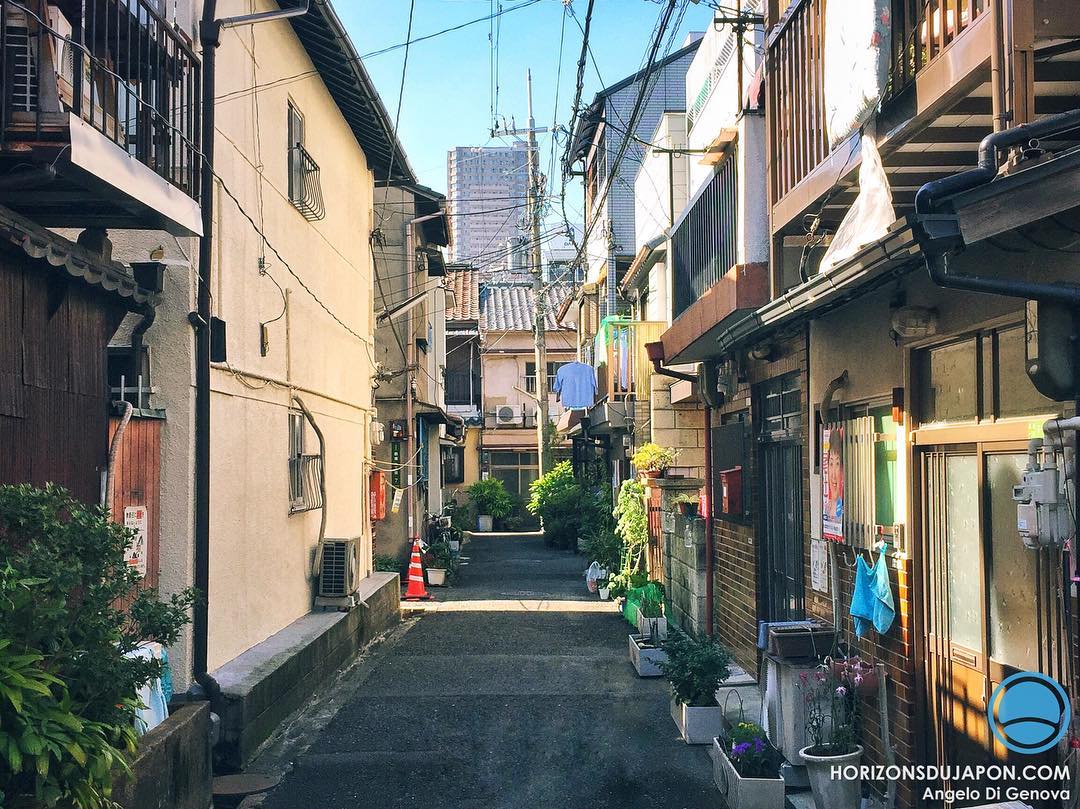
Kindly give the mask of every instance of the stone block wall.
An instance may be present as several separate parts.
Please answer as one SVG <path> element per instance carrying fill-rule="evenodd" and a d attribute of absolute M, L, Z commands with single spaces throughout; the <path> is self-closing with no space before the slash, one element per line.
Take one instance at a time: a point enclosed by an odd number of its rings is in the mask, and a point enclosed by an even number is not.
<path fill-rule="evenodd" d="M 651 442 L 678 450 L 676 465 L 680 467 L 689 467 L 694 476 L 703 478 L 705 457 L 704 442 L 704 410 L 700 403 L 683 403 L 671 404 L 670 379 L 654 374 L 651 379 L 650 416 Z"/>
<path fill-rule="evenodd" d="M 675 496 L 683 493 L 696 494 L 705 482 L 697 478 L 661 479 L 649 481 L 650 486 L 660 489 L 662 514 L 661 527 L 661 547 L 663 551 L 664 582 L 667 600 L 667 614 L 669 621 L 685 631 L 697 635 L 704 634 L 708 605 L 706 599 L 706 557 L 703 519 L 688 519 L 679 514 L 677 507 L 672 501 Z"/>

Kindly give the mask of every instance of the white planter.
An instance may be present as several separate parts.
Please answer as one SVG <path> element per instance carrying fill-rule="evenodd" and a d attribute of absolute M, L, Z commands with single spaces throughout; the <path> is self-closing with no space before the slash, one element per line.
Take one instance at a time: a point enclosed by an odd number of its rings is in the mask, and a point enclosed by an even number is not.
<path fill-rule="evenodd" d="M 447 573 L 446 569 L 428 568 L 427 571 L 427 576 L 428 584 L 434 586 L 444 586 L 446 582 Z"/>
<path fill-rule="evenodd" d="M 714 739 L 712 753 L 714 768 L 714 782 L 724 798 L 724 804 L 729 809 L 783 809 L 785 804 L 784 780 L 778 774 L 776 778 L 745 778 L 739 775 L 720 743 L 719 739 Z"/>
<path fill-rule="evenodd" d="M 834 766 L 858 765 L 864 749 L 860 745 L 854 753 L 838 756 L 816 756 L 807 752 L 811 749 L 808 745 L 798 752 L 805 764 L 815 802 L 818 807 L 829 807 L 829 809 L 859 809 L 861 801 L 861 778 L 847 779 L 833 779 L 830 772 Z"/>
<path fill-rule="evenodd" d="M 493 515 L 488 515 L 480 514 L 477 518 L 478 532 L 491 532 L 493 529 Z"/>
<path fill-rule="evenodd" d="M 637 621 L 638 633 L 649 638 L 654 635 L 653 629 L 655 628 L 655 637 L 662 640 L 666 639 L 668 626 L 666 617 L 650 618 L 644 617 L 639 607 L 637 614 Z"/>
<path fill-rule="evenodd" d="M 639 677 L 658 677 L 662 675 L 659 664 L 667 659 L 666 652 L 658 648 L 643 647 L 642 643 L 648 643 L 648 639 L 630 634 L 629 639 L 629 653 L 630 659 Z"/>
<path fill-rule="evenodd" d="M 598 589 L 599 595 L 601 600 L 608 600 L 610 596 L 610 588 L 606 587 L 599 587 Z"/>
<path fill-rule="evenodd" d="M 719 706 L 697 707 L 678 703 L 671 700 L 671 715 L 679 729 L 683 740 L 688 744 L 712 744 L 714 739 L 721 733 L 721 710 Z"/>

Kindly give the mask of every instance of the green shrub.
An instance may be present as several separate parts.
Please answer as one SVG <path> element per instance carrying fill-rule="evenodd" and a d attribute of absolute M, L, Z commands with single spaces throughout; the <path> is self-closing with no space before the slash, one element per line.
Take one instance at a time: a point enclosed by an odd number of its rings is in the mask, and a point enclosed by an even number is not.
<path fill-rule="evenodd" d="M 578 539 L 589 536 L 595 531 L 610 525 L 610 506 L 603 495 L 591 492 L 582 487 L 575 478 L 569 461 L 563 461 L 530 485 L 530 500 L 527 507 L 529 512 L 541 518 L 543 525 L 545 543 L 559 548 L 576 549 Z"/>
<path fill-rule="evenodd" d="M 669 626 L 669 633 L 663 647 L 668 659 L 659 662 L 659 667 L 669 682 L 676 702 L 695 707 L 705 707 L 715 705 L 715 693 L 721 683 L 730 676 L 731 654 L 712 638 L 697 638 Z"/>
<path fill-rule="evenodd" d="M 403 560 L 395 556 L 387 554 L 375 554 L 373 562 L 374 570 L 380 572 L 392 572 L 402 574 L 407 567 Z"/>
<path fill-rule="evenodd" d="M 612 596 L 617 598 L 625 595 L 628 590 L 646 584 L 645 555 L 649 542 L 648 525 L 648 516 L 645 504 L 645 488 L 638 480 L 629 479 L 622 483 L 613 513 L 615 520 L 615 531 L 623 543 L 622 556 L 618 566 L 618 571 L 611 581 Z"/>
<path fill-rule="evenodd" d="M 468 487 L 467 492 L 470 502 L 477 514 L 489 515 L 495 518 L 502 518 L 508 516 L 512 510 L 513 504 L 510 496 L 501 480 L 494 478 L 487 478 L 475 482 Z"/>
<path fill-rule="evenodd" d="M 622 555 L 624 548 L 624 543 L 620 536 L 607 526 L 595 526 L 582 536 L 580 547 L 581 552 L 590 562 L 595 561 L 604 569 L 613 573 L 618 570 L 622 561 Z"/>
<path fill-rule="evenodd" d="M 152 589 L 137 591 L 140 576 L 123 561 L 131 532 L 109 520 L 104 510 L 85 506 L 59 487 L 0 486 L 0 620 L 0 789 L 0 805 L 8 807 L 73 806 L 82 809 L 109 808 L 113 775 L 127 767 L 125 757 L 136 750 L 135 720 L 138 690 L 161 671 L 161 661 L 125 656 L 146 640 L 174 643 L 187 619 L 194 597 L 190 590 L 162 601 Z M 128 612 L 122 612 L 116 605 L 130 598 Z"/>

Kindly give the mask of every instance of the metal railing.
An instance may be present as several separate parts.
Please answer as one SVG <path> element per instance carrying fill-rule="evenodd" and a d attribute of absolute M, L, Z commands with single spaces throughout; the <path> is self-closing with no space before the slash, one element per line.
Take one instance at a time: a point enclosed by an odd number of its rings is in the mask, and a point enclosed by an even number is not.
<path fill-rule="evenodd" d="M 445 375 L 445 397 L 447 405 L 478 405 L 479 389 L 478 380 L 474 380 L 472 373 L 468 371 L 461 372 L 448 370 Z"/>
<path fill-rule="evenodd" d="M 737 262 L 738 190 L 737 161 L 734 150 L 723 163 L 714 177 L 703 190 L 676 227 L 672 236 L 672 260 L 674 289 L 672 317 L 676 318 L 681 314 L 722 278 Z"/>
<path fill-rule="evenodd" d="M 0 104 L 0 141 L 5 142 L 32 139 L 39 141 L 65 137 L 69 113 L 76 115 L 144 165 L 197 201 L 201 168 L 201 65 L 186 36 L 159 15 L 150 0 L 84 0 L 80 3 L 47 3 L 42 0 L 1 0 L 0 5 L 0 29 L 3 33 L 0 74 L 4 100 Z"/>
<path fill-rule="evenodd" d="M 771 199 L 774 206 L 831 154 L 826 126 L 823 85 L 823 68 L 826 0 L 794 0 L 770 36 L 766 57 L 769 114 L 772 121 L 770 132 L 773 171 L 771 175 Z M 920 72 L 964 32 L 986 9 L 988 0 L 892 0 L 890 14 L 891 44 L 885 101 L 895 98 L 912 84 Z"/>
<path fill-rule="evenodd" d="M 322 456 L 318 454 L 304 454 L 289 459 L 290 487 L 293 493 L 293 500 L 290 506 L 290 513 L 295 513 L 319 509 L 323 507 L 323 499 L 321 491 L 321 481 L 323 462 Z"/>
<path fill-rule="evenodd" d="M 318 165 L 302 145 L 296 144 L 289 149 L 289 198 L 292 203 L 308 221 L 317 221 L 326 217 L 320 181 L 320 170 Z"/>

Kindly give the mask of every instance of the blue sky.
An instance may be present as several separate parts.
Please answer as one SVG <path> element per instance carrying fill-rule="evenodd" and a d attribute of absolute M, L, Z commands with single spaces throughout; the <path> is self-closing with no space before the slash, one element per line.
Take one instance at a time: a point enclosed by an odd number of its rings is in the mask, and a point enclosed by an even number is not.
<path fill-rule="evenodd" d="M 448 148 L 461 145 L 483 145 L 490 141 L 490 64 L 489 25 L 487 21 L 411 46 L 399 127 L 400 137 L 421 182 L 441 191 L 446 191 L 445 159 Z M 551 126 L 555 104 L 563 0 L 542 0 L 530 6 L 500 16 L 498 113 L 524 127 L 527 118 L 525 71 L 532 67 L 534 111 L 538 126 Z M 589 40 L 605 84 L 613 83 L 639 69 L 662 6 L 648 0 L 596 0 Z M 361 55 L 405 41 L 410 0 L 337 0 L 336 7 Z M 490 14 L 490 0 L 415 0 L 413 38 Z M 568 123 L 582 34 L 571 17 L 566 19 L 557 122 Z M 404 53 L 402 49 L 364 60 L 392 117 L 395 113 Z M 705 31 L 713 12 L 704 5 L 689 4 L 675 45 L 680 46 L 687 31 Z M 584 100 L 589 101 L 601 85 L 591 62 L 586 66 Z M 583 24 L 588 0 L 573 0 L 572 9 Z M 547 135 L 541 136 L 542 167 L 546 170 L 550 142 Z M 504 9 L 519 4 L 523 0 L 500 0 Z"/>

